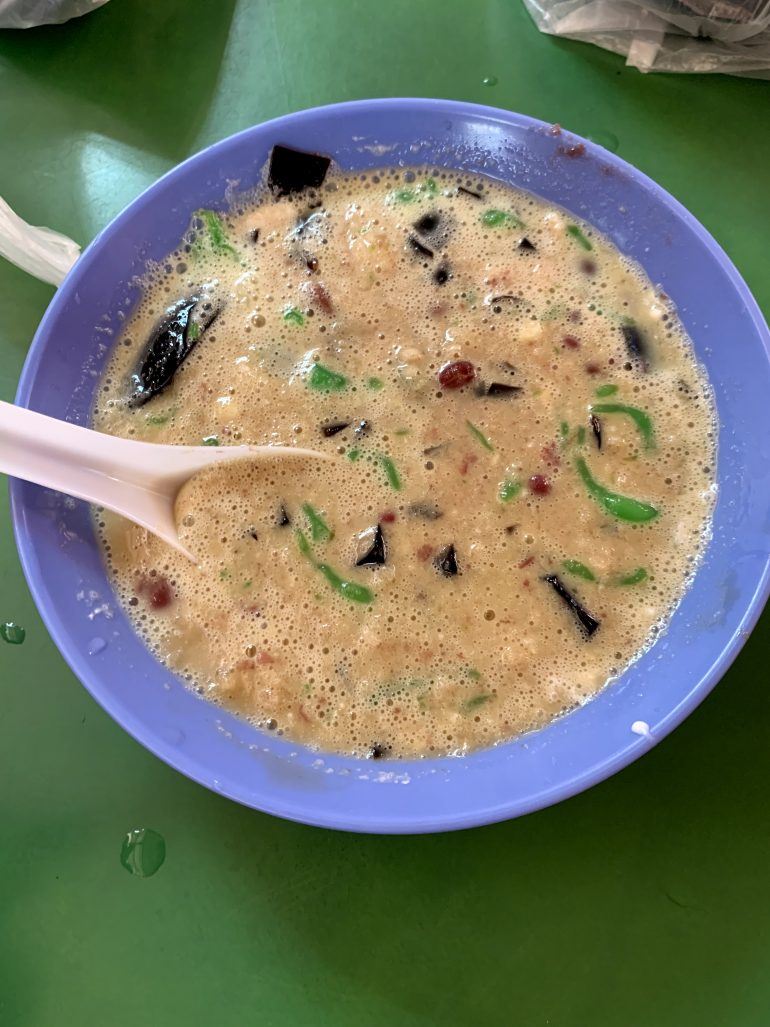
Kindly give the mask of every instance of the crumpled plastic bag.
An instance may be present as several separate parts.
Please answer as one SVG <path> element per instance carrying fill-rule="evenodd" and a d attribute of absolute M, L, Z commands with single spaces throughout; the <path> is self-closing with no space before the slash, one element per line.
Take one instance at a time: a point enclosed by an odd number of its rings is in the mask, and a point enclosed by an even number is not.
<path fill-rule="evenodd" d="M 537 26 L 542 32 L 593 43 L 603 48 L 627 56 L 627 64 L 642 71 L 693 72 L 715 72 L 759 78 L 770 78 L 770 0 L 616 0 L 523 0 Z"/>
<path fill-rule="evenodd" d="M 109 0 L 0 0 L 0 29 L 22 29 L 51 24 L 59 24 L 88 13 L 105 4 Z"/>
<path fill-rule="evenodd" d="M 0 196 L 0 255 L 41 280 L 58 286 L 79 257 L 81 247 L 69 238 L 48 228 L 31 226 L 18 216 Z"/>

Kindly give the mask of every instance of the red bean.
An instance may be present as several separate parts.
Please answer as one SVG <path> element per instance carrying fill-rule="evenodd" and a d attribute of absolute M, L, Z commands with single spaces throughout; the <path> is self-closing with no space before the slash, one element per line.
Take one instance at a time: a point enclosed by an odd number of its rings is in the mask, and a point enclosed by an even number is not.
<path fill-rule="evenodd" d="M 475 377 L 475 370 L 473 365 L 470 361 L 462 360 L 458 360 L 446 364 L 441 367 L 438 372 L 438 379 L 441 386 L 446 389 L 458 389 L 464 387 L 472 382 Z"/>
<path fill-rule="evenodd" d="M 582 157 L 585 153 L 585 144 L 579 143 L 574 145 L 560 146 L 557 148 L 557 152 L 562 155 L 572 159 Z"/>
<path fill-rule="evenodd" d="M 333 314 L 333 305 L 329 294 L 326 288 L 321 283 L 313 282 L 310 290 L 313 304 L 318 306 L 323 312 L 329 315 Z"/>
<path fill-rule="evenodd" d="M 550 467 L 558 467 L 561 462 L 561 457 L 557 445 L 553 440 L 541 449 L 541 456 L 545 463 Z"/>
<path fill-rule="evenodd" d="M 137 593 L 147 598 L 148 602 L 152 609 L 162 609 L 168 606 L 171 602 L 173 598 L 173 593 L 170 585 L 167 579 L 161 575 L 156 577 L 145 577 L 141 578 L 137 586 Z"/>
<path fill-rule="evenodd" d="M 550 493 L 552 486 L 550 481 L 545 475 L 539 474 L 534 474 L 529 479 L 528 486 L 531 493 L 535 495 L 543 496 Z"/>
<path fill-rule="evenodd" d="M 568 335 L 564 337 L 563 342 L 564 346 L 571 349 L 576 349 L 580 347 L 580 342 L 578 338 L 572 335 Z"/>
<path fill-rule="evenodd" d="M 395 522 L 396 518 L 395 512 L 391 511 L 386 511 L 380 515 L 379 520 L 384 523 L 391 523 Z"/>

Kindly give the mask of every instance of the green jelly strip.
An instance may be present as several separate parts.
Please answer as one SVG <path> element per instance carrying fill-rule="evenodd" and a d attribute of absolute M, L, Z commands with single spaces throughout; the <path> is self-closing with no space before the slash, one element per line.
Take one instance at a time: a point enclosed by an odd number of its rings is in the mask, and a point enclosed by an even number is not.
<path fill-rule="evenodd" d="M 462 703 L 462 710 L 469 712 L 475 710 L 489 701 L 492 697 L 491 695 L 482 693 L 472 697 Z"/>
<path fill-rule="evenodd" d="M 612 396 L 618 392 L 619 387 L 614 384 L 605 384 L 598 387 L 595 391 L 595 395 L 600 398 Z"/>
<path fill-rule="evenodd" d="M 607 414 L 624 414 L 633 420 L 643 440 L 646 449 L 655 448 L 654 432 L 650 417 L 641 409 L 623 404 L 615 403 L 594 404 L 591 408 L 593 412 Z"/>
<path fill-rule="evenodd" d="M 593 248 L 592 244 L 582 231 L 577 225 L 571 224 L 566 229 L 568 235 L 575 239 L 581 247 L 587 251 L 591 251 Z"/>
<path fill-rule="evenodd" d="M 380 458 L 380 462 L 385 472 L 389 485 L 396 491 L 401 491 L 402 487 L 402 482 L 398 472 L 393 462 L 389 457 L 382 455 Z"/>
<path fill-rule="evenodd" d="M 160 426 L 169 422 L 174 416 L 176 409 L 175 407 L 162 413 L 156 414 L 146 415 L 145 420 L 148 425 L 155 426 Z"/>
<path fill-rule="evenodd" d="M 317 391 L 331 392 L 344 390 L 348 385 L 348 380 L 345 376 L 330 369 L 319 363 L 315 363 L 307 379 L 310 388 Z"/>
<path fill-rule="evenodd" d="M 524 227 L 523 222 L 515 215 L 509 212 L 497 209 L 488 209 L 481 216 L 481 222 L 485 227 L 496 228 L 519 228 Z"/>
<path fill-rule="evenodd" d="M 468 420 L 466 424 L 471 434 L 483 447 L 489 451 L 494 451 L 494 447 L 488 438 L 483 433 L 481 430 Z"/>
<path fill-rule="evenodd" d="M 511 479 L 507 479 L 499 484 L 498 497 L 501 503 L 505 503 L 509 502 L 515 498 L 520 492 L 522 487 L 521 483 Z"/>
<path fill-rule="evenodd" d="M 568 422 L 562 421 L 559 427 L 560 438 L 562 442 L 566 442 L 569 436 L 570 430 Z"/>
<path fill-rule="evenodd" d="M 591 496 L 611 515 L 621 520 L 633 523 L 644 523 L 652 520 L 659 516 L 659 511 L 651 505 L 610 491 L 596 481 L 592 476 L 584 459 L 580 456 L 576 461 L 576 467 L 583 483 Z"/>
<path fill-rule="evenodd" d="M 202 438 L 202 445 L 207 446 L 219 446 L 220 444 L 218 436 L 214 435 L 210 435 Z"/>
<path fill-rule="evenodd" d="M 298 529 L 295 533 L 299 550 L 305 556 L 312 559 L 312 552 L 310 544 L 304 532 Z"/>
<path fill-rule="evenodd" d="M 631 586 L 642 582 L 646 580 L 648 576 L 646 569 L 641 567 L 626 575 L 620 576 L 616 579 L 615 584 L 622 586 Z"/>
<path fill-rule="evenodd" d="M 581 425 L 577 428 L 576 437 L 577 444 L 581 446 L 585 443 L 586 433 L 585 427 Z"/>
<path fill-rule="evenodd" d="M 568 559 L 563 561 L 562 567 L 568 572 L 573 575 L 592 582 L 596 582 L 597 578 L 590 568 L 581 562 L 573 559 Z"/>
<path fill-rule="evenodd" d="M 352 448 L 346 451 L 346 457 L 352 462 L 356 462 L 361 456 L 361 451 L 355 448 Z"/>
<path fill-rule="evenodd" d="M 295 532 L 299 550 L 323 576 L 335 591 L 350 601 L 365 604 L 371 604 L 375 597 L 371 590 L 357 583 L 344 579 L 335 572 L 328 564 L 316 562 L 313 556 L 310 544 L 306 536 L 300 529 Z"/>
<path fill-rule="evenodd" d="M 304 325 L 305 321 L 305 317 L 299 308 L 293 306 L 289 306 L 283 310 L 283 318 L 284 322 L 292 323 L 298 326 Z"/>
<path fill-rule="evenodd" d="M 376 377 L 370 377 L 366 383 L 366 387 L 373 391 L 378 391 L 383 388 L 384 384 L 380 378 Z"/>
<path fill-rule="evenodd" d="M 229 242 L 220 216 L 214 210 L 198 209 L 194 216 L 203 222 L 209 244 L 214 253 L 222 255 L 227 254 L 237 257 L 237 252 Z"/>
<path fill-rule="evenodd" d="M 389 194 L 389 198 L 397 203 L 406 204 L 415 202 L 419 200 L 424 193 L 430 196 L 436 196 L 439 190 L 436 181 L 432 178 L 427 178 L 425 182 L 417 185 L 413 188 L 405 188 L 397 189 Z"/>
<path fill-rule="evenodd" d="M 375 599 L 372 591 L 366 587 L 355 582 L 344 579 L 337 574 L 333 569 L 326 564 L 321 563 L 315 565 L 333 589 L 351 601 L 366 604 L 370 604 Z"/>
<path fill-rule="evenodd" d="M 309 522 L 313 541 L 329 541 L 333 536 L 333 532 L 326 523 L 321 515 L 313 508 L 311 504 L 306 502 L 302 505 L 302 509 Z"/>

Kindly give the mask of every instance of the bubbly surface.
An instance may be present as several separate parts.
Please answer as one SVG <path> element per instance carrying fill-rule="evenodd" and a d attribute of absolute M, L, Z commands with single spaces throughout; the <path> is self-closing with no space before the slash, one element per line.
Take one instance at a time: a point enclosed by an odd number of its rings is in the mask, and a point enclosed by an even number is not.
<path fill-rule="evenodd" d="M 267 728 L 323 749 L 380 757 L 459 753 L 531 730 L 591 697 L 654 641 L 686 587 L 708 535 L 715 490 L 715 420 L 710 390 L 669 300 L 594 229 L 540 200 L 491 181 L 434 168 L 331 177 L 313 193 L 276 200 L 264 194 L 222 216 L 201 211 L 182 247 L 153 273 L 106 373 L 93 418 L 99 430 L 153 442 L 218 445 L 275 443 L 318 449 L 337 459 L 233 463 L 198 475 L 183 489 L 176 503 L 182 539 L 200 561 L 195 566 L 142 529 L 110 514 L 99 515 L 105 550 L 117 591 L 151 650 L 199 691 Z M 195 300 L 186 338 L 193 347 L 172 380 L 147 402 L 130 401 L 133 380 L 157 324 L 183 299 Z"/>

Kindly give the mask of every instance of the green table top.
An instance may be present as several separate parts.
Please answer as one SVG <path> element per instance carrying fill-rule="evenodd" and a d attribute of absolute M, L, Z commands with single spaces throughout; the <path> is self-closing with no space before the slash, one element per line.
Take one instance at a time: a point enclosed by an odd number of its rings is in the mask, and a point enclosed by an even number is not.
<path fill-rule="evenodd" d="M 452 835 L 405 838 L 342 835 L 286 823 L 237 806 L 185 779 L 144 750 L 102 712 L 70 673 L 39 620 L 20 572 L 3 498 L 0 528 L 0 621 L 15 619 L 28 629 L 25 645 L 0 645 L 0 686 L 3 703 L 0 874 L 0 1023 L 10 1025 L 276 1024 L 337 1026 L 363 1023 L 671 1027 L 687 1024 L 765 1027 L 770 1020 L 770 820 L 766 796 L 770 754 L 762 721 L 770 709 L 762 656 L 770 635 L 767 615 L 716 692 L 675 734 L 619 776 L 562 805 L 513 822 Z M 58 228 L 84 244 L 144 187 L 187 155 L 247 125 L 297 109 L 352 98 L 395 95 L 451 97 L 509 107 L 604 141 L 613 134 L 622 155 L 680 198 L 728 250 L 768 314 L 770 278 L 766 275 L 770 216 L 770 83 L 713 76 L 643 76 L 596 47 L 539 36 L 519 0 L 324 0 L 112 0 L 106 7 L 64 27 L 0 34 L 0 193 L 29 221 Z M 27 348 L 53 290 L 0 261 L 0 396 L 11 399 Z M 133 876 L 120 864 L 121 840 L 135 827 L 152 827 L 167 841 L 166 861 L 152 877 Z"/>

